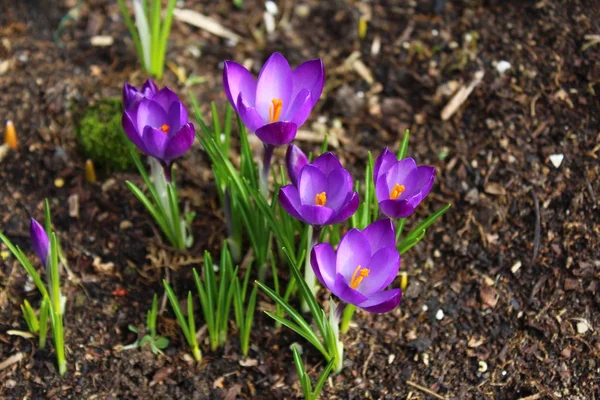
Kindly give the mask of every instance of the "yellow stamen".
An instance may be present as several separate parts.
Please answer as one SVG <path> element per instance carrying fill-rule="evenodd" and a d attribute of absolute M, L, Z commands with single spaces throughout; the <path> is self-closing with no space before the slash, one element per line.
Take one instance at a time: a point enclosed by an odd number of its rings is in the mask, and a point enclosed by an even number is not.
<path fill-rule="evenodd" d="M 405 190 L 405 186 L 404 185 L 396 184 L 393 189 L 390 195 L 390 199 L 393 200 L 397 199 L 403 192 Z"/>
<path fill-rule="evenodd" d="M 169 125 L 163 124 L 160 128 L 164 133 L 168 133 L 168 132 L 170 128 L 170 126 Z"/>
<path fill-rule="evenodd" d="M 5 143 L 13 150 L 17 149 L 18 145 L 15 127 L 10 119 L 6 124 L 6 127 L 4 139 Z"/>
<path fill-rule="evenodd" d="M 279 120 L 283 104 L 282 100 L 280 99 L 272 99 L 272 104 L 269 108 L 269 123 L 277 122 Z"/>
<path fill-rule="evenodd" d="M 315 204 L 318 206 L 325 206 L 327 201 L 326 192 L 321 192 L 315 196 Z"/>
<path fill-rule="evenodd" d="M 363 268 L 359 265 L 355 270 L 352 276 L 350 283 L 350 287 L 353 289 L 357 289 L 357 288 L 363 280 L 363 279 L 369 275 L 370 270 L 366 268 Z"/>

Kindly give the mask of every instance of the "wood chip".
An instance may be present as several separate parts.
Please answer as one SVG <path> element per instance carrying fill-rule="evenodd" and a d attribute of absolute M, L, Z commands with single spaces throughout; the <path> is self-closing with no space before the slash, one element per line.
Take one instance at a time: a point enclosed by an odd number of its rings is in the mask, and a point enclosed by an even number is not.
<path fill-rule="evenodd" d="M 114 38 L 112 36 L 106 35 L 99 35 L 91 37 L 90 42 L 92 46 L 101 47 L 107 47 L 112 46 L 114 42 Z"/>
<path fill-rule="evenodd" d="M 475 72 L 474 78 L 468 85 L 460 88 L 444 108 L 441 113 L 441 118 L 445 121 L 449 119 L 468 98 L 472 92 L 481 82 L 485 74 L 483 70 Z"/>
<path fill-rule="evenodd" d="M 230 30 L 226 28 L 213 19 L 190 9 L 174 9 L 174 14 L 175 18 L 181 21 L 204 30 L 214 35 L 228 39 L 236 43 L 241 41 L 242 37 Z"/>
<path fill-rule="evenodd" d="M 5 369 L 14 364 L 19 362 L 25 358 L 26 354 L 27 353 L 21 352 L 13 355 L 8 358 L 2 362 L 0 364 L 0 371 Z"/>
<path fill-rule="evenodd" d="M 79 195 L 77 194 L 73 194 L 69 196 L 68 201 L 69 216 L 73 218 L 79 218 Z"/>

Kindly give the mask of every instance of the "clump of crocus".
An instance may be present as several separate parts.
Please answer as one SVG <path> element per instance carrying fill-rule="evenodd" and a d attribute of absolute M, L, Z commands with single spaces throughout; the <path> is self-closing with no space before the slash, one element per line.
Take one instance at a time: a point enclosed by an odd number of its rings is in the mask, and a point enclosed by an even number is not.
<path fill-rule="evenodd" d="M 300 65 L 293 72 L 286 58 L 278 53 L 273 53 L 265 63 L 256 81 L 250 72 L 240 64 L 232 61 L 225 61 L 223 76 L 224 89 L 229 101 L 248 129 L 256 134 L 262 142 L 268 145 L 282 145 L 291 142 L 295 136 L 298 128 L 305 122 L 323 90 L 325 74 L 322 59 L 310 60 Z"/>
<path fill-rule="evenodd" d="M 400 256 L 395 245 L 395 232 L 391 220 L 384 219 L 375 222 L 363 230 L 353 229 L 347 232 L 341 240 L 336 253 L 329 243 L 322 243 L 315 246 L 311 254 L 311 264 L 319 281 L 341 300 L 373 313 L 382 313 L 390 311 L 398 305 L 401 299 L 401 290 L 397 288 L 386 290 L 398 274 L 400 263 Z"/>
<path fill-rule="evenodd" d="M 374 168 L 374 179 L 376 191 L 376 196 L 379 203 L 380 210 L 387 216 L 391 218 L 404 218 L 410 216 L 421 201 L 425 198 L 432 188 L 435 176 L 435 168 L 428 166 L 417 166 L 413 158 L 405 158 L 401 160 L 397 160 L 396 156 L 386 148 L 377 159 Z"/>
<path fill-rule="evenodd" d="M 125 132 L 130 139 L 141 151 L 157 160 L 164 168 L 166 178 L 170 182 L 170 171 L 173 160 L 180 157 L 188 151 L 194 141 L 195 133 L 193 124 L 189 122 L 186 108 L 175 93 L 166 87 L 158 91 L 153 92 L 152 85 L 146 83 L 147 88 L 134 93 L 133 89 L 124 89 L 124 101 L 127 96 L 132 97 L 133 105 L 125 110 L 122 119 L 122 124 Z M 141 94 L 145 97 L 136 99 L 137 94 Z"/>
<path fill-rule="evenodd" d="M 284 186 L 279 193 L 279 200 L 282 207 L 295 218 L 313 226 L 320 226 L 341 223 L 351 217 L 357 209 L 359 204 L 359 197 L 357 192 L 353 190 L 353 181 L 348 171 L 344 169 L 337 157 L 331 152 L 324 153 L 311 163 L 307 163 L 306 156 L 295 146 L 291 144 L 286 158 L 288 162 L 288 172 L 291 181 L 297 183 Z"/>
<path fill-rule="evenodd" d="M 123 105 L 124 109 L 129 109 L 143 98 L 149 98 L 156 94 L 159 90 L 156 84 L 151 79 L 147 79 L 140 89 L 126 82 L 123 89 Z"/>

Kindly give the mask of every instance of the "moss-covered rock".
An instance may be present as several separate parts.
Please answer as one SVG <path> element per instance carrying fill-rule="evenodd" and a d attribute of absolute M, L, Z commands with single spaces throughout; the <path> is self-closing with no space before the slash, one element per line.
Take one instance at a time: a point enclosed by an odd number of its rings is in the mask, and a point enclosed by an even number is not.
<path fill-rule="evenodd" d="M 85 110 L 77 125 L 76 129 L 77 139 L 85 154 L 89 158 L 98 166 L 102 166 L 114 171 L 120 171 L 130 169 L 134 164 L 130 157 L 127 145 L 127 138 L 122 128 L 121 121 L 123 111 L 122 106 L 122 100 L 115 98 L 105 98 L 96 103 Z"/>

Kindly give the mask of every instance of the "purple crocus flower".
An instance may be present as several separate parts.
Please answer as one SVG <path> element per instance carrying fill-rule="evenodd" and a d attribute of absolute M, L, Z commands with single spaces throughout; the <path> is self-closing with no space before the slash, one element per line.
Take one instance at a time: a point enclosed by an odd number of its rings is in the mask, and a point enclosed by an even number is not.
<path fill-rule="evenodd" d="M 289 177 L 293 185 L 297 187 L 298 178 L 302 169 L 308 162 L 308 158 L 302 151 L 299 147 L 293 144 L 289 144 L 286 154 L 286 165 Z"/>
<path fill-rule="evenodd" d="M 330 244 L 326 243 L 319 244 L 314 247 L 311 254 L 311 264 L 315 274 L 321 283 L 344 302 L 349 303 L 373 313 L 382 313 L 390 311 L 400 303 L 402 293 L 400 288 L 385 290 L 392 282 L 397 275 L 400 264 L 400 256 L 395 246 L 395 234 L 393 225 L 390 219 L 383 219 L 373 223 L 362 231 L 358 229 L 350 229 L 341 240 L 336 253 Z"/>
<path fill-rule="evenodd" d="M 303 166 L 297 177 L 297 185 L 286 185 L 279 191 L 279 200 L 282 207 L 295 218 L 315 226 L 319 226 L 340 223 L 346 220 L 355 213 L 359 204 L 359 197 L 357 192 L 353 190 L 353 183 L 350 174 L 342 166 L 340 162 L 332 152 L 326 152 L 310 163 Z M 293 176 L 297 172 L 289 172 Z"/>
<path fill-rule="evenodd" d="M 280 53 L 273 53 L 264 65 L 256 81 L 250 72 L 241 65 L 232 61 L 225 61 L 223 76 L 223 85 L 229 101 L 247 128 L 258 136 L 261 141 L 267 145 L 281 145 L 291 142 L 296 135 L 297 129 L 305 122 L 323 90 L 325 74 L 322 59 L 316 59 L 305 62 L 292 71 L 287 60 Z"/>
<path fill-rule="evenodd" d="M 157 85 L 151 79 L 147 79 L 140 90 L 138 88 L 128 83 L 125 84 L 123 88 L 123 106 L 125 110 L 129 109 L 143 98 L 150 98 L 159 91 Z"/>
<path fill-rule="evenodd" d="M 376 190 L 376 196 L 378 200 L 381 211 L 387 216 L 391 218 L 404 218 L 410 216 L 418 205 L 427 195 L 431 190 L 435 176 L 435 168 L 430 166 L 417 166 L 413 158 L 406 158 L 398 161 L 396 156 L 386 148 L 377 159 L 374 168 L 374 179 Z"/>
<path fill-rule="evenodd" d="M 44 267 L 46 267 L 48 261 L 50 250 L 50 244 L 48 236 L 44 227 L 40 224 L 35 219 L 31 218 L 30 225 L 30 238 L 35 252 L 40 259 Z"/>
<path fill-rule="evenodd" d="M 174 159 L 178 158 L 188 151 L 194 141 L 195 133 L 193 124 L 188 121 L 188 115 L 185 107 L 175 93 L 166 87 L 148 97 L 142 98 L 130 108 L 125 110 L 122 119 L 122 124 L 125 132 L 130 139 L 142 152 L 157 159 L 164 168 L 166 177 L 170 182 L 170 167 Z"/>

